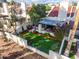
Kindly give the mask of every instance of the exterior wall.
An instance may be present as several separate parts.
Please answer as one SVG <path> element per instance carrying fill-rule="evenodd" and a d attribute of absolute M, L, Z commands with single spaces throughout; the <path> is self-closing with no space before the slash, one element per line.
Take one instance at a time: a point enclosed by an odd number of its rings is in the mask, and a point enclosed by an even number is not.
<path fill-rule="evenodd" d="M 13 40 L 13 41 L 21 46 L 22 46 L 26 47 L 27 45 L 27 40 L 25 40 L 12 34 L 5 32 L 6 36 L 8 40 Z"/>
<path fill-rule="evenodd" d="M 21 46 L 22 46 L 31 50 L 36 53 L 37 53 L 42 56 L 48 58 L 49 55 L 33 47 L 29 46 L 28 45 L 27 40 L 25 40 L 12 34 L 5 32 L 7 33 L 5 33 L 8 40 L 13 40 L 13 41 Z"/>
<path fill-rule="evenodd" d="M 50 50 L 49 53 L 49 58 L 47 59 L 71 59 L 62 55 L 60 55 Z"/>
<path fill-rule="evenodd" d="M 27 29 L 27 25 L 29 24 L 26 23 L 21 24 L 23 25 L 17 26 L 16 31 L 17 33 L 22 32 L 22 26 L 25 31 Z"/>
<path fill-rule="evenodd" d="M 25 23 L 21 24 L 23 25 L 17 26 L 16 31 L 18 33 L 22 32 L 22 26 L 24 30 L 27 30 L 27 26 L 30 25 L 32 25 L 32 23 L 27 22 L 29 23 L 27 23 L 26 21 Z"/>
<path fill-rule="evenodd" d="M 50 57 L 49 56 L 49 55 L 33 47 L 29 46 L 27 46 L 27 48 L 40 55 L 46 58 Z"/>
<path fill-rule="evenodd" d="M 4 12 L 2 12 L 6 15 L 10 15 L 8 13 L 8 8 L 7 3 L 3 2 L 5 3 L 2 3 Z"/>
<path fill-rule="evenodd" d="M 60 4 L 59 14 L 58 17 L 60 21 L 65 21 L 67 17 L 68 4 L 68 2 L 63 2 L 63 0 Z"/>

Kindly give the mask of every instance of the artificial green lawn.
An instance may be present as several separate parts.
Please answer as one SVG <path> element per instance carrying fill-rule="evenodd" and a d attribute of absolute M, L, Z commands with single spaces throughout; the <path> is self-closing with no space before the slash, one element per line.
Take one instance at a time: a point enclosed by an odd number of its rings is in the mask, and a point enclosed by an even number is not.
<path fill-rule="evenodd" d="M 31 46 L 36 48 L 46 53 L 49 53 L 49 50 L 52 50 L 58 52 L 60 47 L 61 43 L 56 40 L 52 39 L 53 40 L 46 38 L 45 38 L 36 34 L 34 34 L 30 32 L 26 33 L 20 36 L 22 37 L 28 41 L 29 45 L 31 45 Z"/>
<path fill-rule="evenodd" d="M 58 41 L 53 39 L 44 38 L 43 36 L 40 36 L 41 35 L 33 34 L 34 33 L 28 32 L 21 35 L 20 35 L 22 38 L 26 39 L 31 47 L 31 46 L 36 48 L 39 49 L 41 51 L 45 52 L 45 53 L 49 53 L 49 50 L 53 50 L 53 51 L 58 52 L 60 48 L 61 42 Z M 71 59 L 75 59 L 75 57 L 74 57 L 75 53 L 73 52 L 73 49 L 72 50 L 70 50 L 70 55 L 69 56 Z M 66 41 L 64 47 L 63 47 L 63 50 L 65 50 L 67 43 Z M 75 47 L 73 43 L 71 48 L 74 48 Z M 63 52 L 64 52 L 64 51 Z"/>

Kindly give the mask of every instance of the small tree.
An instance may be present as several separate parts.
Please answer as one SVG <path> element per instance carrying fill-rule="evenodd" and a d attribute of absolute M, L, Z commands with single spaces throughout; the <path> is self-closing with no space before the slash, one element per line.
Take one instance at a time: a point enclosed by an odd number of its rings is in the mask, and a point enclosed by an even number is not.
<path fill-rule="evenodd" d="M 30 15 L 31 19 L 31 20 L 34 24 L 38 23 L 39 19 L 45 17 L 46 15 L 46 10 L 49 10 L 47 9 L 46 9 L 46 5 L 42 4 L 38 4 L 38 5 L 33 4 L 31 10 L 27 13 Z"/>

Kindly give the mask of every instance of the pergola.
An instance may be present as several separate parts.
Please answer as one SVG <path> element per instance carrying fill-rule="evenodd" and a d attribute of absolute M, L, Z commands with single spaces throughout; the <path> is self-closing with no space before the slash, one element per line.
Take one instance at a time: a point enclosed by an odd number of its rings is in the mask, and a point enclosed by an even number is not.
<path fill-rule="evenodd" d="M 42 26 L 44 23 L 44 25 L 57 26 L 62 26 L 64 23 L 64 21 L 59 21 L 61 20 L 54 19 L 51 17 L 45 17 L 47 18 L 42 18 L 39 22 L 38 28 L 38 32 L 41 32 L 42 30 Z"/>

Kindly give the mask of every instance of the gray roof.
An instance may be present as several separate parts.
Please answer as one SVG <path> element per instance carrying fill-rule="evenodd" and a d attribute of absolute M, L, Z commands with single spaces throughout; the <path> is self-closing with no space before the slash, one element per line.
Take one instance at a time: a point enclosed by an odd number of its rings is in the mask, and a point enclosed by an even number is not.
<path fill-rule="evenodd" d="M 42 24 L 54 26 L 60 25 L 60 26 L 65 22 L 63 21 L 62 21 L 55 19 L 48 17 L 46 18 L 42 18 L 40 22 L 39 20 L 39 23 Z"/>

